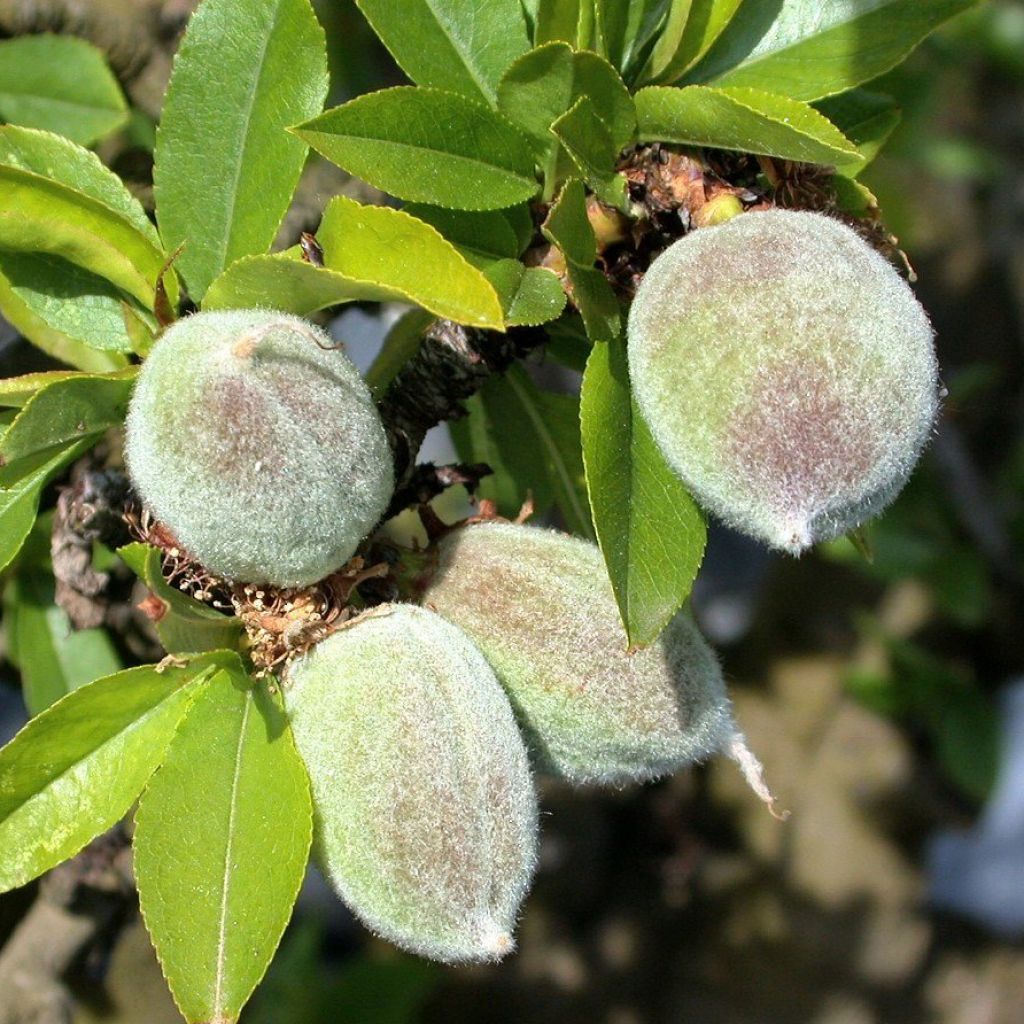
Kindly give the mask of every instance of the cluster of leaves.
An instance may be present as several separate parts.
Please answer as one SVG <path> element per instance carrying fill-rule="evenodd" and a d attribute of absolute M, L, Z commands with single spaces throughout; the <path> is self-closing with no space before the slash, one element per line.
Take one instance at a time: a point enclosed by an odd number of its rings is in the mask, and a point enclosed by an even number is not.
<path fill-rule="evenodd" d="M 638 214 L 621 168 L 621 153 L 646 142 L 750 154 L 828 166 L 856 204 L 871 200 L 854 178 L 879 149 L 899 116 L 892 101 L 858 88 L 902 59 L 930 30 L 974 0 L 863 0 L 824 8 L 815 0 L 489 0 L 359 0 L 360 9 L 413 84 L 364 95 L 326 112 L 327 62 L 322 31 L 307 0 L 205 0 L 191 22 L 177 58 L 155 144 L 155 227 L 138 201 L 85 145 L 120 127 L 128 116 L 120 92 L 95 52 L 76 40 L 45 37 L 0 42 L 0 213 L 0 311 L 27 339 L 69 368 L 0 382 L 0 568 L 9 567 L 5 618 L 10 650 L 29 680 L 34 721 L 0 754 L 0 890 L 20 885 L 68 857 L 139 802 L 135 859 L 143 910 L 174 995 L 188 1020 L 235 1020 L 273 955 L 301 881 L 312 833 L 308 788 L 277 698 L 266 683 L 254 684 L 240 650 L 240 626 L 165 582 L 157 549 L 136 543 L 118 553 L 153 592 L 159 638 L 174 661 L 83 678 L 119 667 L 103 633 L 69 635 L 55 605 L 43 546 L 30 542 L 44 486 L 122 422 L 137 364 L 187 298 L 202 310 L 264 306 L 302 315 L 352 302 L 399 300 L 419 307 L 392 330 L 369 381 L 379 395 L 416 350 L 424 327 L 435 316 L 491 331 L 546 325 L 553 355 L 584 372 L 581 398 L 545 392 L 520 367 L 486 385 L 454 432 L 462 455 L 496 469 L 484 492 L 512 512 L 531 489 L 542 508 L 555 505 L 573 530 L 599 540 L 632 644 L 651 643 L 687 597 L 703 553 L 705 527 L 700 512 L 660 456 L 632 403 L 625 360 L 623 297 L 602 272 L 592 214 L 594 200 L 627 218 Z M 323 211 L 314 262 L 295 249 L 269 251 L 311 148 L 405 204 L 401 209 L 334 197 Z M 40 77 L 41 65 L 67 72 Z"/>

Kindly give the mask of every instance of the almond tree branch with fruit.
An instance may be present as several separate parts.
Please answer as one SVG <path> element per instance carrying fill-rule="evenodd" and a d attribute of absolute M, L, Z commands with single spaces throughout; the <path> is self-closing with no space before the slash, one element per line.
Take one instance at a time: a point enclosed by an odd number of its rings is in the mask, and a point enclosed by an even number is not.
<path fill-rule="evenodd" d="M 490 961 L 509 955 L 538 854 L 537 772 L 589 786 L 655 780 L 724 752 L 774 810 L 762 769 L 735 721 L 718 660 L 684 608 L 704 553 L 705 513 L 790 554 L 857 529 L 897 496 L 933 431 L 940 395 L 930 322 L 905 280 L 910 268 L 858 176 L 899 118 L 893 103 L 858 87 L 892 67 L 968 0 L 852 2 L 809 19 L 812 0 L 788 0 L 752 42 L 753 5 L 629 2 L 358 0 L 362 13 L 413 84 L 366 94 L 324 111 L 328 77 L 323 32 L 307 0 L 204 0 L 190 21 L 176 58 L 155 140 L 155 220 L 86 145 L 124 121 L 124 100 L 95 50 L 69 36 L 0 41 L 0 77 L 47 55 L 79 68 L 97 115 L 96 135 L 71 141 L 40 115 L 66 98 L 54 82 L 0 126 L 0 312 L 64 368 L 0 381 L 0 557 L 15 610 L 20 589 L 42 578 L 88 641 L 89 679 L 42 678 L 7 615 L 8 645 L 22 669 L 32 721 L 0 752 L 0 887 L 13 890 L 50 871 L 129 815 L 141 911 L 176 1003 L 187 1022 L 236 1021 L 278 947 L 311 854 L 355 916 L 395 945 L 447 963 Z M 271 252 L 311 149 L 391 197 L 388 206 L 329 198 L 314 236 Z M 149 590 L 141 606 L 162 649 L 128 668 L 110 654 L 103 591 L 110 580 L 86 564 L 96 546 Z M 409 305 L 365 377 L 316 320 L 323 311 L 353 302 Z M 521 364 L 533 352 L 583 372 L 580 397 L 545 392 Z M 450 421 L 462 462 L 449 468 L 416 464 L 425 432 Z M 464 522 L 442 522 L 428 502 L 454 483 L 476 490 L 479 508 Z M 421 513 L 426 545 L 402 544 L 387 524 L 409 508 Z M 52 521 L 39 513 L 45 486 L 74 474 Z M 525 525 L 518 513 L 530 499 L 565 530 Z"/>

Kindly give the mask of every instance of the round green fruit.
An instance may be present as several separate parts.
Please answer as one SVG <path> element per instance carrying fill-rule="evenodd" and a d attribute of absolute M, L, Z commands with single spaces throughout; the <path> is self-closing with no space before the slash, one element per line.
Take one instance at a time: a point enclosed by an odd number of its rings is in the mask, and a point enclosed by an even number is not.
<path fill-rule="evenodd" d="M 558 532 L 505 523 L 484 523 L 456 529 L 439 543 L 437 564 L 423 592 L 423 603 L 459 627 L 475 642 L 495 671 L 515 709 L 539 767 L 576 783 L 614 784 L 663 776 L 728 747 L 737 735 L 718 662 L 690 619 L 677 615 L 653 646 L 630 653 L 601 554 L 594 544 Z"/>
<path fill-rule="evenodd" d="M 175 323 L 159 340 L 140 372 L 127 419 L 125 456 L 130 475 L 142 499 L 188 551 L 215 574 L 239 581 L 297 587 L 315 582 L 344 564 L 387 508 L 393 485 L 392 461 L 383 428 L 367 388 L 349 358 L 319 328 L 297 317 L 260 310 L 198 313 Z"/>
<path fill-rule="evenodd" d="M 656 258 L 639 288 L 629 318 L 629 365 L 633 389 L 640 409 L 666 459 L 704 506 L 731 526 L 778 548 L 797 553 L 818 541 L 843 534 L 886 507 L 904 485 L 932 431 L 939 399 L 932 329 L 924 311 L 895 269 L 848 226 L 821 214 L 774 210 L 742 214 L 723 224 L 691 232 Z"/>
<path fill-rule="evenodd" d="M 516 913 L 531 878 L 536 857 L 537 806 L 525 748 L 508 701 L 483 656 L 463 633 L 433 613 L 412 605 L 381 606 L 319 644 L 291 666 L 284 696 L 297 747 L 309 770 L 315 811 L 315 845 L 318 859 L 341 897 L 370 928 L 403 948 L 446 962 L 494 960 L 511 950 Z"/>

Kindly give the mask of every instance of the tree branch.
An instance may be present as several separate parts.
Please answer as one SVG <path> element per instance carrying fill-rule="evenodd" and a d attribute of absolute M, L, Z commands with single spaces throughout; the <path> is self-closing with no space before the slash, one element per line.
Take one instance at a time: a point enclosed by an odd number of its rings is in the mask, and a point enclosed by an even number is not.
<path fill-rule="evenodd" d="M 415 457 L 428 430 L 439 423 L 466 415 L 461 403 L 475 394 L 493 374 L 503 373 L 518 359 L 544 343 L 547 333 L 541 328 L 514 328 L 505 334 L 462 326 L 446 320 L 438 320 L 429 328 L 419 351 L 393 381 L 378 405 L 395 461 L 396 491 L 403 491 L 413 478 Z"/>

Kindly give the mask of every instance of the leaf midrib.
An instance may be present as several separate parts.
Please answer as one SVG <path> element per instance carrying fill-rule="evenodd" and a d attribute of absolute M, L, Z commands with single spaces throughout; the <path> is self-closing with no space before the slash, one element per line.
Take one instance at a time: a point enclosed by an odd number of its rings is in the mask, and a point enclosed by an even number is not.
<path fill-rule="evenodd" d="M 231 864 L 234 842 L 235 823 L 237 812 L 238 794 L 243 748 L 245 744 L 247 724 L 253 702 L 251 689 L 245 696 L 245 705 L 239 729 L 239 737 L 236 751 L 227 825 L 227 838 L 225 846 L 221 901 L 218 925 L 217 958 L 213 1001 L 215 1018 L 219 1020 L 224 1011 L 223 994 L 227 948 L 227 923 L 231 876 Z"/>

